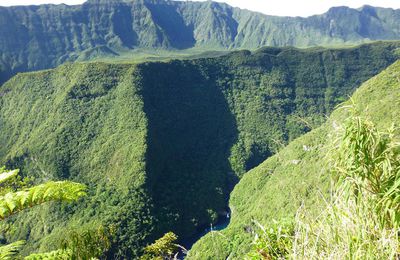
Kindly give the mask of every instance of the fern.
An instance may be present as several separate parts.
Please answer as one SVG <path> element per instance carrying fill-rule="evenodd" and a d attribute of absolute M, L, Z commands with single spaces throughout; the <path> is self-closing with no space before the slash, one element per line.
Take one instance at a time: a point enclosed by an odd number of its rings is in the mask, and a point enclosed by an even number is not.
<path fill-rule="evenodd" d="M 51 201 L 65 201 L 70 202 L 75 201 L 86 195 L 86 187 L 85 185 L 68 181 L 61 181 L 57 182 L 50 182 L 15 192 L 9 192 L 3 196 L 0 196 L 0 221 L 12 215 L 25 209 Z M 25 241 L 18 241 L 13 243 L 0 247 L 0 259 L 15 259 L 21 249 L 25 244 Z M 71 250 L 59 250 L 48 253 L 31 255 L 25 259 L 70 259 L 71 255 Z M 0 184 L 3 184 L 14 178 L 18 175 L 19 170 L 0 173 Z M 4 171 L 3 167 L 0 171 Z"/>
<path fill-rule="evenodd" d="M 46 202 L 53 201 L 57 200 L 70 202 L 75 201 L 82 197 L 86 195 L 85 190 L 86 186 L 82 184 L 66 181 L 61 181 L 57 182 L 50 182 L 33 187 L 22 191 L 14 192 L 7 193 L 6 195 L 0 197 L 0 221 L 18 212 L 31 207 L 42 204 Z"/>
<path fill-rule="evenodd" d="M 3 246 L 0 247 L 0 259 L 4 260 L 13 259 L 17 256 L 21 248 L 25 245 L 25 241 L 16 241 L 16 242 Z"/>
<path fill-rule="evenodd" d="M 1 184 L 17 176 L 19 172 L 19 170 L 12 170 L 14 171 L 5 172 L 0 174 L 0 184 Z"/>

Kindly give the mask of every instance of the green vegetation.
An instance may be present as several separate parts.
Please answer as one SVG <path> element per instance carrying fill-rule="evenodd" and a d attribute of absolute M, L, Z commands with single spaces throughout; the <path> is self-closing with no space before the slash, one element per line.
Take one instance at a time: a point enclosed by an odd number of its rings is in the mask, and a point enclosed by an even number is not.
<path fill-rule="evenodd" d="M 315 236 L 309 243 L 325 252 L 311 252 L 303 238 L 291 239 L 297 231 L 308 235 L 310 224 L 322 230 L 327 223 L 334 223 L 338 211 L 344 210 L 372 222 L 354 224 L 369 225 L 378 221 L 370 210 L 371 201 L 376 202 L 378 211 L 385 213 L 379 223 L 392 223 L 398 218 L 397 177 L 385 173 L 398 164 L 387 158 L 397 153 L 385 146 L 392 140 L 365 125 L 353 129 L 356 134 L 372 134 L 366 140 L 374 140 L 381 146 L 372 153 L 368 143 L 347 142 L 351 149 L 365 148 L 364 155 L 379 163 L 361 165 L 364 159 L 345 154 L 336 161 L 349 160 L 340 168 L 354 180 L 355 194 L 336 191 L 332 196 L 337 200 L 350 202 L 320 206 L 323 195 L 329 194 L 331 175 L 328 145 L 349 113 L 341 108 L 321 127 L 336 106 L 349 98 L 360 84 L 381 72 L 400 57 L 400 41 L 398 27 L 400 11 L 367 6 L 357 9 L 342 7 L 332 8 L 327 13 L 306 18 L 268 16 L 209 1 L 202 2 L 151 0 L 89 0 L 81 6 L 49 5 L 0 8 L 0 165 L 22 171 L 0 175 L 7 183 L 0 192 L 0 220 L 6 219 L 1 242 L 28 240 L 0 247 L 0 258 L 12 257 L 16 252 L 34 259 L 48 258 L 83 259 L 92 257 L 121 258 L 170 258 L 176 251 L 176 242 L 188 241 L 197 233 L 226 213 L 229 194 L 236 183 L 240 180 L 231 197 L 232 222 L 224 232 L 212 232 L 193 247 L 189 259 L 217 259 L 251 257 L 282 257 L 292 254 L 292 249 L 307 251 L 310 257 L 331 255 Z M 354 97 L 356 107 L 381 127 L 398 115 L 399 99 L 397 88 L 399 62 L 367 83 Z M 76 181 L 88 187 L 86 200 L 76 205 L 44 205 L 23 211 L 27 207 L 53 200 L 76 201 L 83 186 L 76 186 Z M 363 193 L 361 187 L 367 187 L 376 195 L 363 206 L 356 197 Z M 354 242 L 355 255 L 360 241 L 382 234 L 372 233 L 366 237 L 356 235 Z M 304 202 L 305 222 L 295 216 Z M 312 218 L 324 209 L 324 222 Z M 302 47 L 335 45 L 343 48 L 314 47 L 299 49 L 290 46 Z M 317 233 L 329 240 L 337 230 L 330 233 Z M 371 252 L 382 253 L 371 241 Z M 16 73 L 56 67 L 32 73 Z M 354 46 L 376 40 L 390 40 Z M 383 224 L 379 232 L 391 229 Z M 261 234 L 252 245 L 255 232 Z"/>
<path fill-rule="evenodd" d="M 96 221 L 105 227 L 116 227 L 115 236 L 107 253 L 107 257 L 134 258 L 139 257 L 146 245 L 170 231 L 175 232 L 183 242 L 225 213 L 229 191 L 244 173 L 275 153 L 290 141 L 321 124 L 336 105 L 347 98 L 361 83 L 378 73 L 396 60 L 399 42 L 369 44 L 347 49 L 331 49 L 317 48 L 301 50 L 293 48 L 264 48 L 254 52 L 242 51 L 215 58 L 134 64 L 117 64 L 100 62 L 67 64 L 52 70 L 17 75 L 0 88 L 0 162 L 11 168 L 20 168 L 23 178 L 28 177 L 34 184 L 53 179 L 62 179 L 84 183 L 88 186 L 88 198 L 78 205 L 36 209 L 20 214 L 12 220 L 14 228 L 5 233 L 6 239 L 12 241 L 28 237 L 28 243 L 23 250 L 24 255 L 33 252 L 47 252 L 58 248 L 60 238 L 69 230 Z"/>
<path fill-rule="evenodd" d="M 298 213 L 297 222 L 295 244 L 291 253 L 297 258 L 308 259 L 319 259 L 323 258 L 338 259 L 352 258 L 357 259 L 373 258 L 378 259 L 394 259 L 398 256 L 400 245 L 398 230 L 399 226 L 399 218 L 400 152 L 398 140 L 399 132 L 391 128 L 387 131 L 382 132 L 377 130 L 371 122 L 356 117 L 351 119 L 346 124 L 346 130 L 341 144 L 337 146 L 339 154 L 332 163 L 333 167 L 333 173 L 340 178 L 326 207 L 317 218 L 309 218 L 305 212 Z"/>
<path fill-rule="evenodd" d="M 400 154 L 398 134 L 393 127 L 386 132 L 379 132 L 372 123 L 353 115 L 345 124 L 345 133 L 340 133 L 341 139 L 339 144 L 331 143 L 333 147 L 330 160 L 332 178 L 339 179 L 335 182 L 332 192 L 326 202 L 326 207 L 315 217 L 308 214 L 303 206 L 296 213 L 295 224 L 290 225 L 288 229 L 281 225 L 274 229 L 270 227 L 260 235 L 256 235 L 254 246 L 249 255 L 253 259 L 326 259 L 395 259 L 398 255 L 400 243 L 398 231 L 399 225 L 398 211 L 399 207 L 398 198 L 399 194 Z"/>
<path fill-rule="evenodd" d="M 399 40 L 400 35 L 398 28 L 400 10 L 396 10 L 366 6 L 359 9 L 340 7 L 330 9 L 327 13 L 306 18 L 296 17 L 277 17 L 235 8 L 225 4 L 208 1 L 203 2 L 152 0 L 101 0 L 90 0 L 82 5 L 69 6 L 65 5 L 48 5 L 0 8 L 0 85 L 18 72 L 52 68 L 65 62 L 98 59 L 154 59 L 152 52 L 159 52 L 162 60 L 165 52 L 172 51 L 168 56 L 179 57 L 183 55 L 176 50 L 184 50 L 190 52 L 213 51 L 218 50 L 255 49 L 265 46 L 295 46 L 300 47 L 341 45 L 346 46 L 379 40 Z"/>
<path fill-rule="evenodd" d="M 173 258 L 178 251 L 179 248 L 177 244 L 175 244 L 178 238 L 177 237 L 174 233 L 170 232 L 168 232 L 161 238 L 157 240 L 152 244 L 147 246 L 144 250 L 144 254 L 141 258 L 141 260 L 155 260 L 172 259 L 176 259 L 174 258 Z"/>
<path fill-rule="evenodd" d="M 21 190 L 11 191 L 9 190 L 13 188 L 11 180 L 17 178 L 18 170 L 6 172 L 0 173 L 0 193 L 5 195 L 0 196 L 0 217 L 2 221 L 7 218 L 23 210 L 51 201 L 64 201 L 69 202 L 76 201 L 80 198 L 86 195 L 86 186 L 81 184 L 66 181 L 60 182 L 47 182 L 47 183 Z M 6 245 L 0 246 L 0 259 L 13 259 L 20 258 L 18 255 L 20 250 L 25 244 L 25 240 L 21 240 Z M 4 232 L 4 226 L 2 226 L 2 232 Z"/>
<path fill-rule="evenodd" d="M 77 260 L 84 259 L 101 259 L 105 257 L 105 253 L 110 249 L 111 243 L 111 239 L 113 235 L 113 229 L 107 229 L 102 226 L 98 226 L 94 227 L 84 227 L 84 229 L 80 228 L 79 230 L 75 231 L 70 231 L 66 234 L 62 241 L 61 245 L 61 249 L 56 250 L 49 252 L 37 254 L 31 254 L 23 259 L 28 260 L 53 259 Z"/>
<path fill-rule="evenodd" d="M 197 242 L 189 252 L 189 259 L 226 259 L 228 256 L 233 259 L 241 259 L 250 252 L 261 257 L 263 253 L 274 256 L 290 253 L 295 253 L 301 258 L 307 259 L 336 257 L 341 260 L 352 255 L 356 258 L 364 254 L 387 256 L 393 255 L 398 249 L 397 221 L 398 207 L 396 200 L 398 195 L 398 129 L 389 135 L 377 132 L 370 124 L 356 124 L 348 128 L 342 148 L 331 147 L 341 135 L 346 119 L 352 116 L 351 107 L 360 112 L 360 116 L 368 118 L 375 123 L 378 130 L 388 129 L 392 122 L 397 122 L 400 106 L 399 78 L 400 74 L 400 61 L 396 63 L 380 74 L 367 82 L 352 96 L 354 104 L 347 102 L 335 111 L 326 123 L 292 142 L 285 148 L 245 175 L 231 194 L 230 205 L 232 217 L 229 227 L 221 232 L 212 232 Z M 332 169 L 336 169 L 355 192 L 330 192 L 330 181 L 334 177 Z M 332 154 L 338 150 L 343 151 L 337 162 L 336 168 L 332 166 Z M 256 242 L 254 250 L 252 243 L 255 233 L 262 235 Z M 289 237 L 294 235 L 297 229 L 299 237 L 293 242 Z M 388 244 L 382 244 L 380 238 L 387 239 Z M 265 233 L 259 227 L 264 227 Z"/>
<path fill-rule="evenodd" d="M 258 227 L 255 231 L 256 235 L 254 240 L 252 244 L 252 247 L 246 257 L 253 259 L 285 259 L 289 256 L 292 251 L 294 238 L 294 227 L 293 223 L 281 221 L 280 222 L 274 221 L 273 223 L 269 223 L 268 227 L 266 228 L 258 223 L 256 223 Z"/>
<path fill-rule="evenodd" d="M 21 165 L 22 175 L 29 173 L 38 183 L 48 179 L 65 179 L 76 180 L 89 186 L 88 199 L 76 206 L 49 208 L 44 208 L 21 214 L 17 217 L 26 221 L 13 224 L 16 228 L 8 233 L 7 239 L 30 238 L 29 243 L 23 253 L 31 252 L 38 248 L 42 253 L 56 249 L 67 231 L 95 221 L 107 227 L 112 223 L 119 227 L 115 234 L 120 240 L 111 242 L 115 250 L 132 248 L 137 251 L 144 246 L 144 240 L 152 227 L 149 209 L 151 205 L 142 185 L 144 181 L 144 162 L 146 123 L 141 107 L 142 102 L 132 82 L 136 77 L 133 67 L 101 64 L 91 65 L 78 64 L 65 66 L 56 71 L 48 71 L 18 76 L 12 80 L 10 85 L 13 89 L 13 94 L 2 100 L 1 110 L 5 113 L 0 118 L 2 127 L 1 152 L 3 160 L 8 166 Z M 24 89 L 25 97 L 16 97 L 17 86 Z M 33 220 L 35 215 L 41 220 L 43 215 L 48 215 L 46 222 Z M 129 256 L 130 252 L 118 252 L 111 252 L 116 255 L 121 254 Z M 15 123 L 20 125 L 16 128 L 10 127 Z"/>

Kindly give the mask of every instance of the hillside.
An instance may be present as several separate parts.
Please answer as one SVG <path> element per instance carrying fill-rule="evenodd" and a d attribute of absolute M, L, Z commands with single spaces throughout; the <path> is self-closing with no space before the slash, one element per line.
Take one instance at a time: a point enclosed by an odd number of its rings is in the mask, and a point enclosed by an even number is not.
<path fill-rule="evenodd" d="M 346 45 L 378 40 L 400 40 L 400 10 L 389 9 L 366 6 L 359 9 L 353 9 L 345 7 L 337 7 L 330 9 L 327 13 L 306 18 L 296 17 L 276 17 L 234 8 L 225 4 L 208 1 L 203 2 L 152 0 L 90 0 L 82 5 L 71 6 L 63 5 L 51 5 L 8 7 L 0 7 L 0 85 L 18 72 L 52 68 L 67 61 L 84 60 L 105 57 L 112 59 L 133 52 L 134 54 L 128 56 L 134 59 L 139 50 L 185 50 L 189 53 L 203 50 L 254 49 L 266 46 L 293 46 L 302 47 L 322 45 Z"/>
<path fill-rule="evenodd" d="M 212 232 L 198 242 L 189 253 L 188 259 L 226 259 L 229 255 L 231 259 L 243 259 L 243 255 L 247 253 L 254 238 L 254 232 L 258 230 L 254 220 L 266 227 L 275 221 L 287 221 L 293 219 L 300 206 L 305 205 L 310 212 L 318 212 L 319 207 L 325 207 L 326 203 L 322 199 L 323 195 L 328 191 L 331 179 L 329 165 L 329 154 L 331 145 L 343 123 L 349 117 L 352 103 L 348 101 L 336 110 L 325 124 L 292 142 L 285 148 L 275 155 L 267 160 L 244 176 L 231 194 L 230 205 L 232 212 L 232 219 L 228 228 L 220 233 Z M 398 126 L 398 118 L 400 106 L 400 63 L 398 60 L 394 65 L 362 85 L 352 97 L 356 110 L 360 112 L 360 115 L 373 121 L 381 129 L 387 129 L 394 121 Z"/>
<path fill-rule="evenodd" d="M 65 64 L 55 69 L 16 75 L 0 88 L 0 165 L 6 164 L 10 168 L 20 168 L 22 175 L 34 177 L 37 183 L 52 179 L 67 179 L 85 183 L 89 186 L 89 198 L 75 206 L 60 206 L 54 210 L 35 210 L 23 213 L 13 220 L 18 228 L 5 234 L 5 238 L 13 241 L 21 237 L 31 242 L 24 252 L 40 247 L 41 251 L 52 249 L 67 228 L 96 221 L 117 226 L 117 235 L 109 256 L 137 257 L 144 245 L 169 231 L 175 232 L 183 239 L 187 239 L 217 219 L 226 210 L 228 194 L 233 186 L 244 173 L 275 153 L 290 141 L 321 124 L 336 105 L 346 99 L 360 84 L 383 70 L 397 59 L 399 43 L 376 43 L 343 49 L 326 49 L 264 48 L 253 52 L 241 51 L 217 58 L 134 64 L 90 63 Z"/>

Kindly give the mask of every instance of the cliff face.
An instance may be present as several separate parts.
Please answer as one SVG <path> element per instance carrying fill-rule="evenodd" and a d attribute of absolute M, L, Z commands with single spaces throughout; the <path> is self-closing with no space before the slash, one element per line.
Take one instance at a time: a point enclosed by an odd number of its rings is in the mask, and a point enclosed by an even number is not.
<path fill-rule="evenodd" d="M 17 72 L 50 68 L 69 60 L 75 60 L 80 57 L 87 58 L 106 56 L 115 56 L 122 52 L 145 48 L 168 49 L 207 48 L 217 49 L 256 48 L 267 45 L 272 46 L 304 46 L 357 43 L 372 40 L 392 40 L 400 38 L 400 11 L 366 6 L 360 9 L 352 9 L 344 7 L 333 8 L 325 14 L 306 18 L 292 17 L 274 17 L 235 8 L 225 4 L 210 2 L 186 2 L 157 0 L 111 1 L 91 0 L 82 5 L 73 6 L 61 5 L 48 5 L 0 8 L 0 83 L 5 81 Z"/>

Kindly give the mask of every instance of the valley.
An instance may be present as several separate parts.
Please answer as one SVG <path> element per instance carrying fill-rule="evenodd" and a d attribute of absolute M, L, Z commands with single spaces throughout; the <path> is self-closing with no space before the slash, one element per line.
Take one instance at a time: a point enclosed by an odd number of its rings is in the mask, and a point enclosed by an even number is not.
<path fill-rule="evenodd" d="M 13 240 L 29 235 L 32 248 L 51 249 L 51 242 L 65 229 L 99 220 L 118 226 L 115 254 L 135 256 L 146 243 L 172 230 L 184 241 L 217 220 L 219 214 L 226 208 L 230 190 L 246 172 L 277 152 L 290 141 L 320 125 L 336 105 L 347 99 L 360 83 L 375 75 L 396 60 L 398 43 L 376 43 L 345 49 L 322 49 L 266 48 L 253 52 L 241 51 L 215 58 L 132 64 L 116 64 L 96 62 L 63 65 L 53 70 L 19 74 L 2 86 L 0 117 L 1 135 L 0 161 L 10 168 L 20 168 L 23 175 L 35 176 L 36 181 L 51 179 L 67 179 L 85 183 L 89 188 L 89 198 L 74 208 L 64 208 L 58 215 L 51 211 L 52 218 L 45 222 L 51 225 L 43 242 L 43 226 L 36 221 L 30 222 L 33 214 L 43 214 L 42 210 L 17 217 L 15 225 L 22 227 L 9 238 Z"/>
<path fill-rule="evenodd" d="M 190 248 L 186 259 L 242 259 L 261 253 L 253 259 L 263 259 L 263 251 L 253 249 L 254 240 L 273 223 L 284 226 L 295 221 L 299 208 L 304 206 L 312 217 L 320 213 L 323 198 L 332 189 L 331 155 L 328 151 L 351 115 L 350 107 L 355 107 L 359 116 L 371 119 L 379 129 L 387 129 L 392 122 L 397 126 L 399 107 L 400 10 L 367 6 L 358 8 L 334 7 L 324 14 L 305 18 L 271 16 L 232 7 L 224 3 L 152 0 L 89 0 L 81 5 L 51 5 L 0 7 L 0 165 L 10 170 L 19 169 L 19 179 L 8 187 L 13 191 L 54 180 L 69 181 L 85 185 L 85 196 L 74 199 L 75 203 L 49 203 L 20 212 L 3 222 L 8 226 L 0 231 L 2 245 L 24 240 L 24 246 L 17 251 L 21 256 L 58 250 L 70 230 L 84 230 L 99 226 L 111 232 L 98 259 L 172 259 L 173 255 L 145 256 L 150 245 L 170 232 L 178 237 L 175 243 Z"/>

